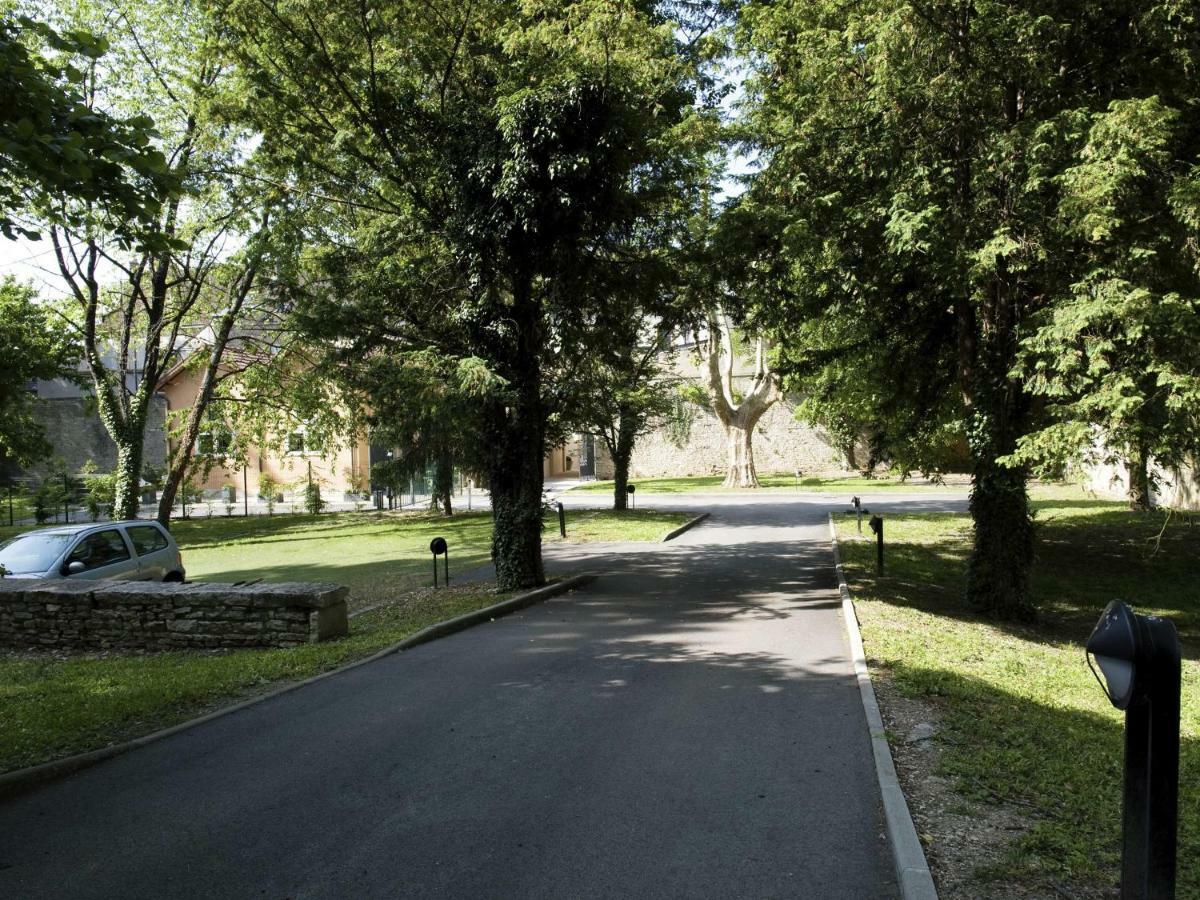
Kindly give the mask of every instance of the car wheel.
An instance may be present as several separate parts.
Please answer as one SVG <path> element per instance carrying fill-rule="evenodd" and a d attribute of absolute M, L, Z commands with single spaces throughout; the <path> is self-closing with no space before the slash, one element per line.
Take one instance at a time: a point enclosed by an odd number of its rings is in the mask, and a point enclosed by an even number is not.
<path fill-rule="evenodd" d="M 185 580 L 181 572 L 169 572 L 164 576 L 163 581 L 165 583 L 181 583 Z"/>

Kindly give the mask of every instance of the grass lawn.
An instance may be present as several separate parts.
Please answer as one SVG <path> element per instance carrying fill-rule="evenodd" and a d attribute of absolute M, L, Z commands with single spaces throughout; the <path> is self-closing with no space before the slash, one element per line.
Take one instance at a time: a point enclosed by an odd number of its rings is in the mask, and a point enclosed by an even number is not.
<path fill-rule="evenodd" d="M 838 519 L 847 576 L 856 599 L 868 658 L 905 696 L 918 698 L 938 711 L 940 769 L 970 801 L 999 802 L 1019 811 L 1029 826 L 1012 839 L 1004 856 L 976 873 L 981 880 L 1016 881 L 1055 896 L 1062 881 L 1080 891 L 1107 890 L 1119 879 L 1123 717 L 1107 701 L 1086 665 L 1083 645 L 1105 604 L 1117 597 L 1144 611 L 1173 617 L 1184 645 L 1179 861 L 1179 896 L 1200 896 L 1200 558 L 1195 551 L 1200 528 L 1160 514 L 1131 514 L 1122 504 L 1085 498 L 1079 491 L 1050 488 L 1034 490 L 1039 536 L 1034 592 L 1042 613 L 1035 626 L 999 625 L 978 619 L 962 602 L 964 566 L 970 546 L 970 521 L 964 514 L 891 515 L 887 523 L 886 575 L 874 576 L 873 542 L 857 535 L 851 519 Z"/>
<path fill-rule="evenodd" d="M 192 580 L 225 581 L 248 579 L 333 581 L 351 586 L 351 608 L 386 604 L 352 619 L 349 638 L 296 648 L 205 652 L 176 652 L 139 656 L 115 654 L 73 655 L 0 651 L 0 772 L 112 744 L 191 718 L 205 710 L 278 683 L 303 678 L 378 650 L 434 622 L 502 600 L 486 583 L 431 591 L 429 541 L 443 535 L 450 545 L 451 578 L 488 560 L 492 525 L 489 512 L 455 514 L 451 519 L 423 512 L 397 514 L 353 513 L 193 519 L 172 524 Z M 568 511 L 569 540 L 658 540 L 689 516 L 651 511 Z M 556 517 L 547 517 L 546 543 L 559 541 Z"/>
<path fill-rule="evenodd" d="M 761 490 L 778 491 L 847 492 L 861 492 L 928 489 L 935 486 L 921 480 L 902 481 L 897 477 L 865 478 L 861 476 L 827 477 L 802 477 L 799 481 L 791 474 L 759 474 Z M 631 479 L 630 483 L 636 485 L 638 493 L 668 494 L 705 491 L 712 492 L 740 491 L 746 489 L 727 489 L 722 487 L 723 475 L 670 478 Z M 588 482 L 573 488 L 573 492 L 613 494 L 613 481 Z"/>

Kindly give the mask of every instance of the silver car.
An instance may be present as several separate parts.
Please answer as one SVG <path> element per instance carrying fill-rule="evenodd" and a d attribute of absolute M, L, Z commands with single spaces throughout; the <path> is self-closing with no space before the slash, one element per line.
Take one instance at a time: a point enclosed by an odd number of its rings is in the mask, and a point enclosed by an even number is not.
<path fill-rule="evenodd" d="M 8 577 L 31 578 L 57 578 L 174 581 L 183 582 L 185 574 L 180 552 L 175 541 L 167 530 L 153 520 L 130 520 L 98 524 L 57 526 L 21 534 L 0 545 L 0 565 Z"/>

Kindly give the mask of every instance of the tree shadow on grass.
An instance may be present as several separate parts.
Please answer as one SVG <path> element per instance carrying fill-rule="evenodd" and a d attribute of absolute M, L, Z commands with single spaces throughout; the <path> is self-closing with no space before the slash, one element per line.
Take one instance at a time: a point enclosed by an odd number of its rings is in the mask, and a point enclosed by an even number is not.
<path fill-rule="evenodd" d="M 1113 897 L 1120 866 L 1120 811 L 1123 765 L 1123 725 L 1095 685 L 1096 712 L 1071 707 L 1071 696 L 1061 705 L 1051 705 L 1008 691 L 999 680 L 985 680 L 943 668 L 920 667 L 893 660 L 885 663 L 900 690 L 934 705 L 940 712 L 941 771 L 957 780 L 958 789 L 983 805 L 999 802 L 1027 812 L 1027 829 L 1013 840 L 1007 858 L 996 861 L 987 875 L 1001 882 L 1016 873 L 1024 880 L 1069 879 Z M 1188 736 L 1181 744 L 1179 867 L 1179 896 L 1200 896 L 1200 742 Z"/>
<path fill-rule="evenodd" d="M 841 532 L 841 548 L 854 589 L 887 603 L 920 609 L 932 614 L 994 625 L 1030 640 L 1045 642 L 1071 641 L 1082 645 L 1107 603 L 1122 598 L 1142 611 L 1171 616 L 1179 630 L 1186 657 L 1200 657 L 1200 559 L 1193 549 L 1195 531 L 1184 525 L 1175 525 L 1158 537 L 1161 523 L 1143 522 L 1126 512 L 1096 516 L 1044 520 L 1039 527 L 1032 587 L 1040 618 L 1033 624 L 995 622 L 977 615 L 965 602 L 965 575 L 970 549 L 970 533 L 965 529 L 937 540 L 937 529 L 963 519 L 949 514 L 925 514 L 908 522 L 901 520 L 887 536 L 884 576 L 875 575 L 874 542 Z M 907 526 L 914 537 L 904 537 Z"/>

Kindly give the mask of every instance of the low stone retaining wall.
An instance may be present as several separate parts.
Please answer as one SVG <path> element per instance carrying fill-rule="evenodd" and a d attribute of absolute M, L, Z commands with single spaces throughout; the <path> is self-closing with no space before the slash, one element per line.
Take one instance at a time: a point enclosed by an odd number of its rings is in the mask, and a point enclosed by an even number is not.
<path fill-rule="evenodd" d="M 154 650 L 295 646 L 348 634 L 347 587 L 324 583 L 289 583 L 240 585 L 213 583 L 97 582 L 0 578 L 0 645 L 27 648 Z"/>

